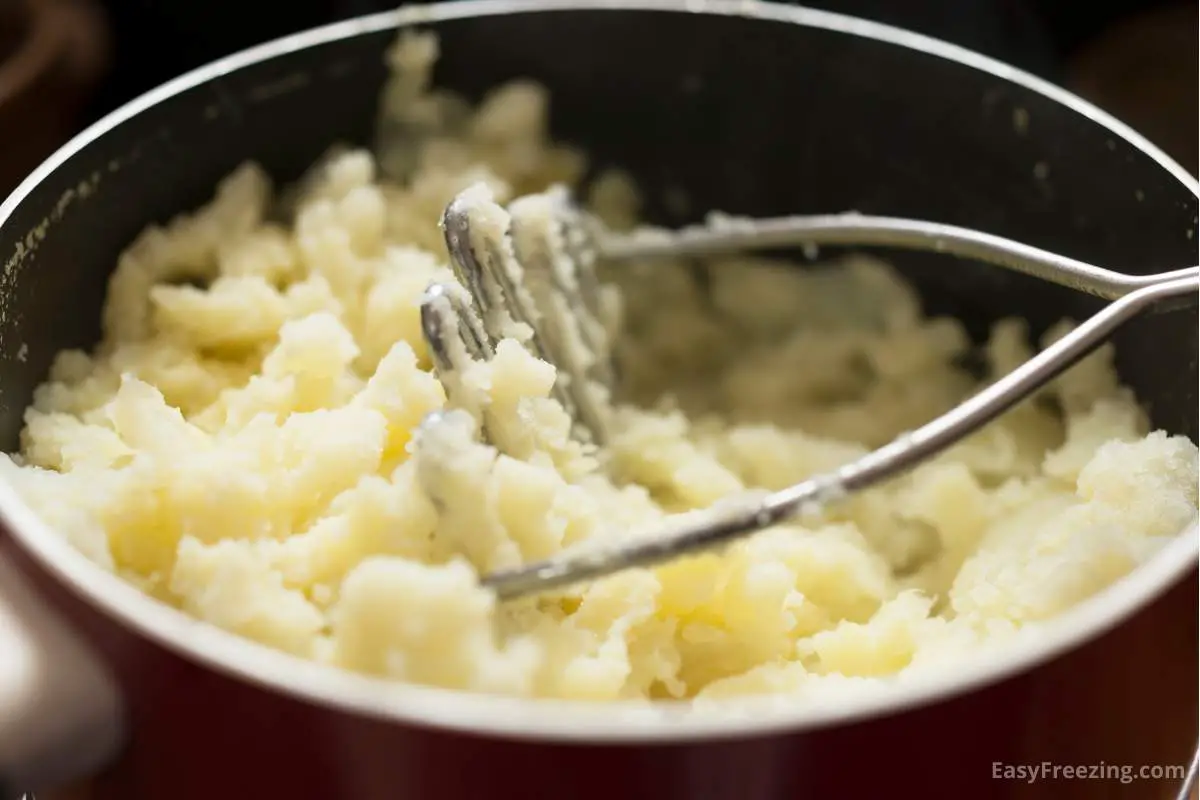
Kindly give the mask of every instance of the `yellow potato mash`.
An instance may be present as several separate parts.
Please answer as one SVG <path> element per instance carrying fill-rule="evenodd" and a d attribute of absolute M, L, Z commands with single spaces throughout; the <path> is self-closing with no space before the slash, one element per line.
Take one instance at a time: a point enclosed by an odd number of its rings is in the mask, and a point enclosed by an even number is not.
<path fill-rule="evenodd" d="M 27 413 L 20 454 L 0 460 L 4 476 L 45 520 L 94 561 L 196 618 L 300 657 L 399 680 L 508 695 L 594 699 L 718 698 L 771 691 L 811 696 L 841 687 L 863 687 L 949 663 L 1059 613 L 1128 573 L 1189 524 L 1197 512 L 1197 447 L 1186 438 L 1152 430 L 1103 349 L 984 431 L 898 480 L 741 541 L 722 553 L 616 575 L 579 588 L 502 604 L 478 584 L 480 574 L 544 557 L 619 530 L 638 531 L 744 491 L 779 488 L 838 466 L 933 418 L 978 388 L 980 379 L 959 366 L 971 345 L 959 321 L 923 316 L 916 294 L 888 265 L 861 257 L 800 270 L 758 257 L 716 260 L 699 280 L 691 265 L 662 262 L 621 266 L 607 276 L 622 291 L 621 396 L 613 408 L 613 442 L 597 454 L 570 439 L 565 411 L 549 397 L 556 370 L 508 339 L 470 377 L 517 446 L 501 455 L 480 441 L 473 416 L 457 411 L 415 451 L 414 428 L 446 401 L 421 339 L 418 302 L 431 280 L 452 281 L 437 220 L 454 193 L 481 181 L 501 201 L 581 179 L 585 157 L 547 139 L 547 96 L 539 86 L 517 81 L 494 90 L 478 107 L 428 86 L 437 40 L 409 33 L 393 48 L 377 148 L 332 151 L 298 187 L 276 193 L 259 167 L 246 165 L 221 183 L 209 205 L 144 232 L 121 257 L 108 288 L 102 340 L 93 352 L 62 352 Z M 616 228 L 637 225 L 637 195 L 631 181 L 612 173 L 591 186 L 588 205 Z M 989 379 L 1011 370 L 1033 352 L 1021 319 L 997 322 L 986 345 Z"/>

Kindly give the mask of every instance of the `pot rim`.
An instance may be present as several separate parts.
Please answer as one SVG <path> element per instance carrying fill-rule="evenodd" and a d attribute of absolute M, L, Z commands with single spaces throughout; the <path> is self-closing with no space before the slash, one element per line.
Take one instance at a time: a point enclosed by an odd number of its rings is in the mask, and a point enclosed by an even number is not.
<path fill-rule="evenodd" d="M 681 702 L 588 702 L 497 697 L 385 680 L 302 659 L 221 630 L 149 597 L 114 574 L 93 563 L 37 517 L 7 482 L 0 481 L 0 523 L 40 567 L 93 607 L 169 651 L 226 676 L 306 702 L 349 713 L 398 723 L 500 737 L 582 743 L 666 743 L 798 732 L 890 714 L 944 700 L 1008 679 L 1108 631 L 1154 600 L 1196 566 L 1200 551 L 1200 532 L 1195 521 L 1146 562 L 1112 586 L 1037 627 L 1023 630 L 998 653 L 979 652 L 942 669 L 884 684 L 881 688 L 829 703 L 787 703 L 787 696 L 767 696 L 698 707 Z M 1150 157 L 1199 198 L 1200 186 L 1181 166 L 1131 128 L 1074 94 L 1021 70 L 953 44 L 895 27 L 831 12 L 751 0 L 458 0 L 408 7 L 343 21 L 280 38 L 219 59 L 170 81 L 123 105 L 73 138 L 27 177 L 0 206 L 0 227 L 39 184 L 92 141 L 153 105 L 222 75 L 288 53 L 355 36 L 457 19 L 543 11 L 662 11 L 746 17 L 819 28 L 912 49 L 988 73 L 1038 93 L 1086 117 Z"/>

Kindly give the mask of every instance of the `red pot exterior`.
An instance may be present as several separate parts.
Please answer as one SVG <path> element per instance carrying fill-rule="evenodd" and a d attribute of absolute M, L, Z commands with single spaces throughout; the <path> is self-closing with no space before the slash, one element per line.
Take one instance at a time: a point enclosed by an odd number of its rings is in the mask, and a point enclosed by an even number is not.
<path fill-rule="evenodd" d="M 132 733 L 122 757 L 94 781 L 88 796 L 99 800 L 197 800 L 284 797 L 294 800 L 413 798 L 519 800 L 534 798 L 655 798 L 659 800 L 764 800 L 889 797 L 901 790 L 923 796 L 984 800 L 1024 796 L 1018 784 L 993 778 L 993 763 L 1019 763 L 1037 702 L 1034 672 L 937 704 L 855 724 L 802 733 L 726 741 L 654 746 L 584 746 L 510 741 L 450 733 L 359 717 L 251 686 L 188 661 L 134 633 L 77 598 L 6 539 L 14 561 L 48 599 L 102 652 L 124 688 Z M 1104 641 L 1099 640 L 1043 669 L 1068 670 Z M 1068 694 L 1076 684 L 1063 682 L 1058 689 Z M 1085 796 L 1111 796 L 1098 790 Z M 1109 790 L 1130 789 L 1113 783 Z"/>

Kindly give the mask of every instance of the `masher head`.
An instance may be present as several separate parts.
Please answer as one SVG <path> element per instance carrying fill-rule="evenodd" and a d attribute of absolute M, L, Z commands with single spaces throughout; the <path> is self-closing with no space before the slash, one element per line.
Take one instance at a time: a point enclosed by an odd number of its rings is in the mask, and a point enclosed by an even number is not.
<path fill-rule="evenodd" d="M 588 217 L 573 206 L 565 188 L 555 187 L 546 192 L 522 197 L 505 208 L 497 204 L 486 184 L 476 184 L 459 193 L 445 208 L 441 224 L 457 286 L 431 285 L 421 305 L 422 331 L 451 405 L 462 401 L 457 375 L 466 365 L 462 358 L 489 359 L 500 339 L 515 338 L 537 357 L 557 367 L 553 395 L 572 418 L 577 437 L 598 447 L 607 441 L 607 409 L 615 381 L 612 359 L 615 307 L 596 275 L 597 253 Z"/>

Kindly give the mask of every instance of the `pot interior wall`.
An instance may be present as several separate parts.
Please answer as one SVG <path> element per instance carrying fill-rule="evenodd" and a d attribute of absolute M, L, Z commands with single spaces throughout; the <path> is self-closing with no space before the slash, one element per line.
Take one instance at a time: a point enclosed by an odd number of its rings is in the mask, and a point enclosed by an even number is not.
<path fill-rule="evenodd" d="M 587 148 L 596 164 L 629 167 L 647 190 L 650 216 L 666 224 L 698 220 L 708 208 L 743 214 L 815 213 L 847 210 L 924 217 L 1005 235 L 1115 269 L 1146 273 L 1195 264 L 1197 197 L 1152 159 L 1088 118 L 1018 85 L 941 58 L 840 32 L 747 19 L 683 13 L 594 11 L 546 12 L 443 23 L 438 83 L 476 96 L 505 79 L 530 76 L 551 88 L 554 132 Z M 98 136 L 35 187 L 0 227 L 0 445 L 15 449 L 23 411 L 57 350 L 93 343 L 108 275 L 120 251 L 144 226 L 205 202 L 217 181 L 247 157 L 257 159 L 279 180 L 292 180 L 335 141 L 368 143 L 384 73 L 383 52 L 395 35 L 390 32 L 365 34 L 269 59 L 171 97 Z M 1064 316 L 1082 317 L 1099 307 L 1092 299 L 991 268 L 937 256 L 885 253 L 919 283 L 931 312 L 959 314 L 977 336 L 999 315 L 1024 314 L 1036 331 Z M 1197 436 L 1197 320 L 1192 309 L 1151 316 L 1128 326 L 1117 341 L 1121 374 L 1146 400 L 1156 425 Z M 688 213 L 670 212 L 663 198 L 681 190 L 690 200 Z"/>

